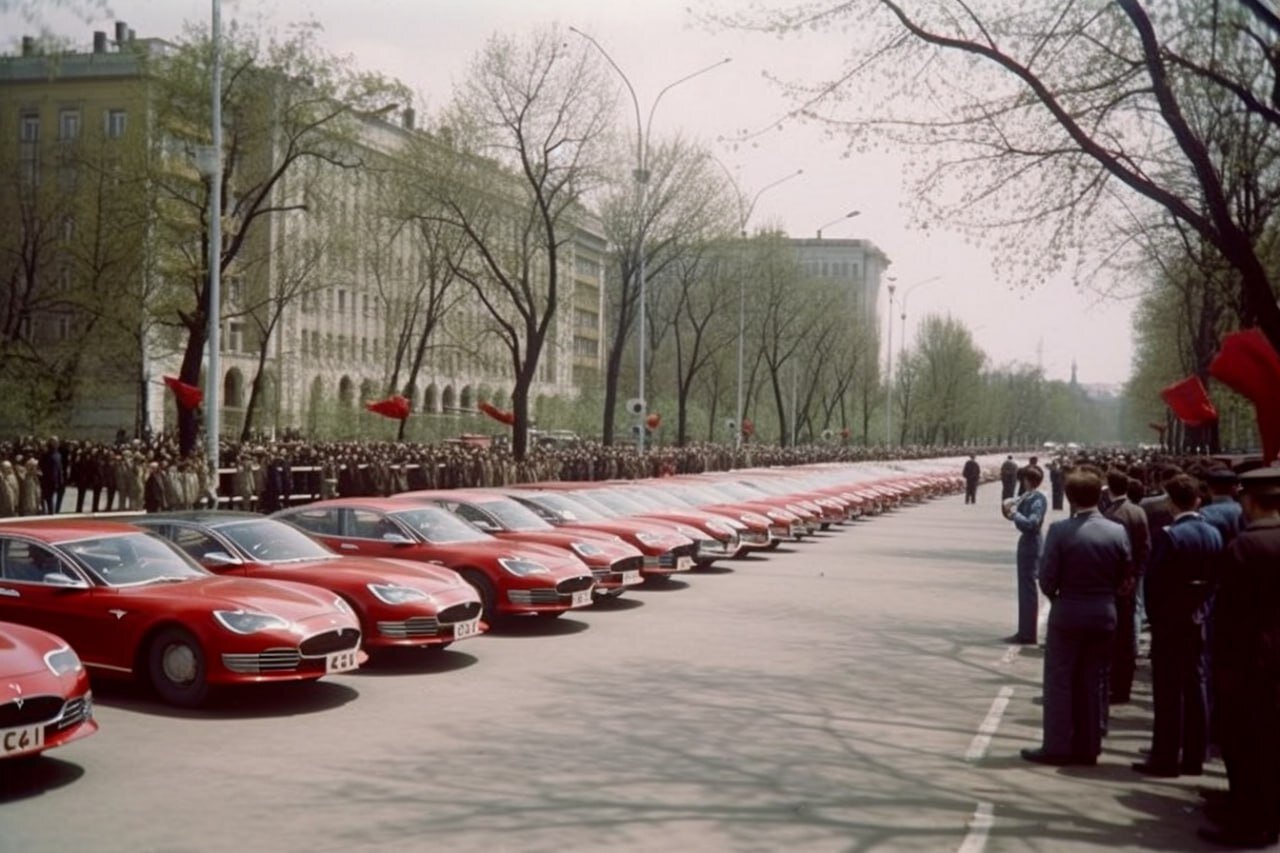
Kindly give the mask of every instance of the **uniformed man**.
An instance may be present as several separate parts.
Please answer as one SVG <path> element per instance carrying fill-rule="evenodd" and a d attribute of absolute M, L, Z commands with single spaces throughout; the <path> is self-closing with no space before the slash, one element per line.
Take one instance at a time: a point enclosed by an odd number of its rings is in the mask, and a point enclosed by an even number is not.
<path fill-rule="evenodd" d="M 1107 485 L 1113 499 L 1104 515 L 1124 527 L 1129 541 L 1132 560 L 1128 577 L 1116 596 L 1117 625 L 1109 676 L 1109 702 L 1117 704 L 1129 702 L 1135 672 L 1138 650 L 1138 630 L 1136 604 L 1136 591 L 1142 577 L 1150 549 L 1150 536 L 1146 515 L 1127 495 L 1130 477 L 1123 471 L 1113 470 L 1107 474 Z"/>

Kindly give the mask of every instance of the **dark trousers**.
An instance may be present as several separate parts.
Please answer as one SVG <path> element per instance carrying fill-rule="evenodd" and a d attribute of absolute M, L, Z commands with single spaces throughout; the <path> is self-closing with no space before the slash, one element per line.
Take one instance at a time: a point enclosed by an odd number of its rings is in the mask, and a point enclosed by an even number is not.
<path fill-rule="evenodd" d="M 1203 766 L 1207 744 L 1208 700 L 1204 653 L 1204 634 L 1202 624 L 1159 624 L 1153 623 L 1151 653 L 1153 704 L 1153 735 L 1150 762 L 1164 768 L 1178 768 L 1197 769 Z"/>
<path fill-rule="evenodd" d="M 971 481 L 966 481 L 965 494 L 965 504 L 972 504 L 976 503 L 976 496 L 978 485 L 978 481 L 975 480 Z"/>
<path fill-rule="evenodd" d="M 1043 747 L 1046 752 L 1056 755 L 1071 755 L 1083 758 L 1095 758 L 1101 753 L 1102 723 L 1105 698 L 1101 689 L 1102 675 L 1109 661 L 1115 631 L 1101 628 L 1079 628 L 1055 626 L 1051 617 L 1047 638 L 1044 670 Z"/>
<path fill-rule="evenodd" d="M 1280 735 L 1275 722 L 1280 716 L 1280 709 L 1277 705 L 1277 685 L 1250 673 L 1250 686 L 1221 693 L 1215 706 L 1221 715 L 1223 759 L 1227 770 L 1232 815 L 1241 829 L 1272 833 L 1280 829 Z"/>
<path fill-rule="evenodd" d="M 1017 581 L 1018 603 L 1017 636 L 1021 639 L 1035 642 L 1038 632 L 1038 616 L 1039 594 L 1037 579 L 1037 554 L 1017 555 Z"/>
<path fill-rule="evenodd" d="M 1130 697 L 1135 673 L 1138 650 L 1138 638 L 1136 622 L 1136 596 L 1132 594 L 1125 596 L 1116 596 L 1117 626 L 1110 666 L 1109 691 L 1110 697 L 1117 701 L 1128 701 Z"/>
<path fill-rule="evenodd" d="M 1015 496 L 1014 493 L 1016 485 L 1016 480 L 1013 478 L 1002 478 L 1002 500 L 1004 500 Z"/>

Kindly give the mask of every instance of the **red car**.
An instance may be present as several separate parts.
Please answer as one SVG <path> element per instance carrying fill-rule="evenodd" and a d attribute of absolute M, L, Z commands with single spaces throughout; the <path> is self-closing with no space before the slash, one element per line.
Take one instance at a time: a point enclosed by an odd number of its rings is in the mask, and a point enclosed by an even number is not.
<path fill-rule="evenodd" d="M 94 675 L 131 676 L 150 683 L 162 698 L 175 705 L 192 706 L 203 702 L 211 686 L 268 681 L 312 679 L 354 669 L 368 657 L 360 649 L 360 626 L 349 605 L 331 592 L 303 584 L 211 575 L 163 539 L 124 523 L 80 518 L 53 519 L 0 524 L 0 619 L 50 631 L 65 639 Z"/>
<path fill-rule="evenodd" d="M 483 629 L 480 619 L 481 604 L 478 594 L 453 571 L 435 564 L 339 556 L 288 523 L 248 512 L 198 511 L 157 514 L 131 519 L 131 523 L 165 537 L 214 574 L 306 582 L 333 591 L 345 599 L 359 617 L 365 650 L 403 646 L 420 646 L 441 650 L 455 641 L 479 635 Z"/>
<path fill-rule="evenodd" d="M 297 526 L 339 553 L 441 563 L 453 570 L 476 589 L 482 602 L 484 618 L 491 623 L 497 615 L 531 614 L 556 617 L 571 609 L 593 604 L 594 576 L 582 561 L 563 549 L 539 544 L 507 542 L 494 538 L 463 521 L 441 507 L 415 504 L 391 498 L 339 498 L 283 510 L 274 515 Z"/>
<path fill-rule="evenodd" d="M 552 525 L 564 529 L 618 536 L 642 552 L 644 556 L 642 574 L 647 578 L 665 578 L 676 572 L 688 571 L 693 567 L 697 549 L 694 537 L 700 536 L 699 531 L 689 528 L 686 534 L 679 531 L 673 523 L 606 515 L 567 493 L 521 489 L 505 491 L 507 495 Z"/>
<path fill-rule="evenodd" d="M 396 494 L 393 499 L 439 505 L 481 530 L 497 538 L 515 542 L 530 542 L 566 549 L 583 561 L 591 570 L 597 581 L 593 592 L 597 598 L 617 597 L 628 587 L 642 583 L 644 556 L 638 549 L 612 535 L 559 529 L 541 518 L 530 509 L 497 492 L 458 489 L 454 490 L 427 490 Z"/>
<path fill-rule="evenodd" d="M 88 676 L 77 655 L 64 640 L 47 632 L 14 624 L 0 623 L 0 759 L 35 755 L 94 733 L 99 728 L 93 717 L 93 705 Z"/>

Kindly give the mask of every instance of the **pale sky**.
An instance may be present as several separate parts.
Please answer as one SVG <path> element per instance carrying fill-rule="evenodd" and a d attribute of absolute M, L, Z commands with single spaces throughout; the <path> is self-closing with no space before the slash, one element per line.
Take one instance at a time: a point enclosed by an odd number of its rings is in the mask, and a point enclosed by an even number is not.
<path fill-rule="evenodd" d="M 766 70 L 786 78 L 827 79 L 844 58 L 839 33 L 780 38 L 771 35 L 707 30 L 690 17 L 685 0 L 222 0 L 222 19 L 265 20 L 280 26 L 312 17 L 324 27 L 322 42 L 334 53 L 351 55 L 358 66 L 400 78 L 420 93 L 419 115 L 440 109 L 489 35 L 497 30 L 516 36 L 544 23 L 557 22 L 591 33 L 629 78 L 646 116 L 656 94 L 669 83 L 727 56 L 733 62 L 668 91 L 654 114 L 652 137 L 681 133 L 706 145 L 731 169 L 748 195 L 800 168 L 805 173 L 761 194 L 749 225 L 775 225 L 794 237 L 814 237 L 819 227 L 856 208 L 861 215 L 825 228 L 824 238 L 868 238 L 890 257 L 900 296 L 914 284 L 938 277 L 912 291 L 907 303 L 907 341 L 925 313 L 949 313 L 966 324 L 993 364 L 1041 362 L 1049 378 L 1068 379 L 1073 358 L 1078 361 L 1080 382 L 1121 383 L 1128 377 L 1131 355 L 1130 304 L 1101 300 L 1097 295 L 1075 289 L 1065 277 L 1034 291 L 1017 288 L 993 270 L 990 253 L 934 226 L 927 235 L 908 226 L 899 162 L 889 153 L 844 156 L 843 146 L 816 127 L 788 124 L 735 147 L 729 139 L 773 124 L 791 105 L 763 75 Z M 89 46 L 93 29 L 113 31 L 113 20 L 124 20 L 141 37 L 176 38 L 185 21 L 209 22 L 211 0 L 108 0 L 109 11 L 88 22 L 43 9 L 47 28 Z M 21 34 L 35 32 L 33 26 L 12 13 L 0 14 L 1 46 L 12 52 Z M 894 310 L 894 350 L 902 342 L 901 306 Z M 745 0 L 719 0 L 719 8 L 747 7 Z M 622 120 L 635 124 L 628 98 Z M 881 336 L 887 334 L 881 292 Z"/>

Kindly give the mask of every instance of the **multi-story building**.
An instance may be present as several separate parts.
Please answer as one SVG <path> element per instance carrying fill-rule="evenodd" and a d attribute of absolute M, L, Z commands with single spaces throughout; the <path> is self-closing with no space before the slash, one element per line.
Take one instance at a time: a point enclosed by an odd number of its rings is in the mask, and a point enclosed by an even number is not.
<path fill-rule="evenodd" d="M 882 278 L 890 263 L 888 257 L 870 241 L 857 239 L 794 238 L 790 241 L 795 248 L 802 274 L 811 279 L 830 281 L 838 287 L 848 292 L 852 307 L 874 321 L 877 314 L 877 300 Z"/>
<path fill-rule="evenodd" d="M 481 399 L 508 404 L 513 384 L 509 355 L 491 334 L 484 305 L 464 284 L 454 281 L 430 339 L 422 343 L 423 285 L 442 272 L 429 240 L 407 220 L 385 228 L 397 157 L 426 134 L 414 127 L 413 111 L 401 108 L 394 113 L 352 114 L 354 133 L 344 138 L 360 168 L 335 168 L 320 159 L 293 170 L 273 187 L 269 208 L 223 276 L 220 376 L 223 433 L 235 435 L 243 425 L 256 379 L 252 424 L 258 430 L 357 432 L 365 401 L 405 389 L 423 415 L 472 411 Z M 44 56 L 29 38 L 18 56 L 0 57 L 0 139 L 6 140 L 0 181 L 59 188 L 47 218 L 64 232 L 83 231 L 82 222 L 104 222 L 103 189 L 88 177 L 110 173 L 100 162 L 66 156 L 91 127 L 95 153 L 128 148 L 136 159 L 118 178 L 146 213 L 121 242 L 139 250 L 110 274 L 129 280 L 111 284 L 134 300 L 133 335 L 122 335 L 103 381 L 80 382 L 69 409 L 53 420 L 78 433 L 109 434 L 119 427 L 172 429 L 176 415 L 160 377 L 178 373 L 181 357 L 180 294 L 201 271 L 196 231 L 181 240 L 165 207 L 148 175 L 188 170 L 192 187 L 200 186 L 194 163 L 178 163 L 191 142 L 172 138 L 195 128 L 175 128 L 157 117 L 147 63 L 174 49 L 161 40 L 138 39 L 121 23 L 113 40 L 95 32 L 92 50 Z M 560 298 L 530 397 L 574 395 L 582 382 L 593 381 L 602 366 L 605 242 L 594 220 L 584 212 L 574 225 L 573 240 L 561 255 Z M 32 299 L 14 322 L 13 340 L 35 352 L 47 341 L 83 342 L 85 317 L 105 313 L 92 297 L 108 293 L 82 268 L 76 300 Z M 40 268 L 32 267 L 25 288 L 39 295 L 67 289 L 69 242 L 65 237 Z M 238 155 L 259 171 L 280 157 L 272 142 Z M 173 257 L 186 254 L 186 280 L 174 272 Z M 73 200 L 77 216 L 64 213 Z M 12 412 L 0 412 L 16 428 Z"/>

